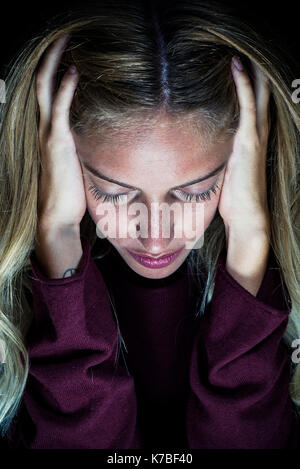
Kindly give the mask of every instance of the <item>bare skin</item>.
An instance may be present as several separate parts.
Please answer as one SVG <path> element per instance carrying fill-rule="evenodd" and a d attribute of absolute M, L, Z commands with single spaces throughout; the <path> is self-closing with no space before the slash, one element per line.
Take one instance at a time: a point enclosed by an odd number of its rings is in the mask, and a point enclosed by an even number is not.
<path fill-rule="evenodd" d="M 209 193 L 209 199 L 196 201 L 186 201 L 185 196 L 194 197 L 198 194 L 203 194 L 216 184 L 221 188 L 227 161 L 232 149 L 232 139 L 215 143 L 207 143 L 204 138 L 196 137 L 189 129 L 180 127 L 165 116 L 138 143 L 133 135 L 130 143 L 125 144 L 114 140 L 108 145 L 97 145 L 90 139 L 80 138 L 74 134 L 79 157 L 82 162 L 88 209 L 93 220 L 102 232 L 107 222 L 115 233 L 125 232 L 126 238 L 106 236 L 130 268 L 140 275 L 149 278 L 162 278 L 170 275 L 183 263 L 190 251 L 188 241 L 193 238 L 193 225 L 185 215 L 184 206 L 189 205 L 193 214 L 192 218 L 196 223 L 196 210 L 202 206 L 204 214 L 203 227 L 202 218 L 198 218 L 199 225 L 195 238 L 199 238 L 210 224 L 217 210 L 220 193 L 219 189 Z M 145 208 L 145 214 L 139 217 L 139 231 L 136 238 L 131 235 L 129 220 L 134 220 L 135 210 L 132 210 L 132 217 L 123 215 L 121 211 L 124 202 L 121 198 L 116 202 L 99 199 L 101 193 L 117 196 L 122 193 L 128 197 L 127 206 L 133 209 L 138 202 Z M 154 269 L 140 264 L 126 249 L 148 256 L 160 256 L 180 249 L 184 248 L 174 262 L 162 268 Z M 162 204 L 178 208 L 175 216 L 170 219 L 159 213 Z M 217 173 L 202 181 L 187 185 L 187 183 L 206 176 L 223 165 Z M 120 184 L 111 182 L 96 176 L 95 170 L 115 181 Z M 164 236 L 163 229 L 168 222 L 170 230 L 169 236 Z M 110 215 L 102 218 L 101 213 L 105 209 L 110 209 Z M 134 187 L 131 189 L 121 184 Z M 158 229 L 155 236 L 155 225 Z"/>
<path fill-rule="evenodd" d="M 254 91 L 245 69 L 240 70 L 233 64 L 232 71 L 238 95 L 240 110 L 240 118 L 239 127 L 234 139 L 233 150 L 227 166 L 219 204 L 219 211 L 224 221 L 226 231 L 227 251 L 226 268 L 233 278 L 252 294 L 256 296 L 265 273 L 268 258 L 270 243 L 270 216 L 267 203 L 266 165 L 268 136 L 269 132 L 269 105 L 270 91 L 267 77 L 260 70 L 256 65 L 252 64 L 255 80 Z"/>
<path fill-rule="evenodd" d="M 266 192 L 266 154 L 268 134 L 268 110 L 269 90 L 267 80 L 257 67 L 253 65 L 256 80 L 254 91 L 246 71 L 232 68 L 240 105 L 240 125 L 234 138 L 218 142 L 209 143 L 192 134 L 189 129 L 176 126 L 164 115 L 150 134 L 146 134 L 143 141 L 133 139 L 127 146 L 118 141 L 112 141 L 109 147 L 80 139 L 69 128 L 69 110 L 78 80 L 78 73 L 66 73 L 57 94 L 53 97 L 53 83 L 58 64 L 67 40 L 63 37 L 49 48 L 37 76 L 37 94 L 41 115 L 39 131 L 42 157 L 42 171 L 39 196 L 39 221 L 36 252 L 47 276 L 51 278 L 61 278 L 67 269 L 77 267 L 82 254 L 80 238 L 80 222 L 87 207 L 94 221 L 98 222 L 96 205 L 109 203 L 96 201 L 89 187 L 92 183 L 100 191 L 114 195 L 127 193 L 130 204 L 133 200 L 143 202 L 149 210 L 153 210 L 152 202 L 180 203 L 205 204 L 204 232 L 218 209 L 224 221 L 226 231 L 227 251 L 226 269 L 251 294 L 256 295 L 264 274 L 268 257 L 270 228 Z M 125 248 L 154 255 L 179 249 L 185 242 L 184 236 L 175 239 L 172 235 L 168 239 L 161 237 L 109 239 L 129 266 L 139 274 L 151 278 L 160 278 L 168 276 L 180 266 L 190 251 L 185 248 L 173 263 L 161 269 L 150 269 L 137 263 L 127 252 Z M 208 190 L 217 181 L 218 189 L 207 201 L 187 202 L 182 200 L 182 191 L 190 195 L 200 194 Z M 218 174 L 204 181 L 183 187 L 179 196 L 172 188 L 204 176 L 224 162 L 225 164 Z M 98 178 L 86 169 L 85 162 L 116 181 L 135 187 L 130 189 Z M 172 223 L 182 223 L 178 218 Z"/>
<path fill-rule="evenodd" d="M 79 226 L 86 209 L 85 194 L 80 163 L 78 159 L 73 138 L 69 128 L 69 110 L 78 80 L 78 74 L 66 73 L 56 96 L 53 95 L 54 81 L 60 59 L 67 41 L 66 36 L 54 42 L 49 48 L 38 71 L 36 82 L 37 88 L 37 95 L 40 112 L 39 135 L 42 162 L 42 168 L 39 186 L 38 217 L 35 252 L 48 278 L 62 278 L 67 269 L 77 267 L 82 255 Z"/>

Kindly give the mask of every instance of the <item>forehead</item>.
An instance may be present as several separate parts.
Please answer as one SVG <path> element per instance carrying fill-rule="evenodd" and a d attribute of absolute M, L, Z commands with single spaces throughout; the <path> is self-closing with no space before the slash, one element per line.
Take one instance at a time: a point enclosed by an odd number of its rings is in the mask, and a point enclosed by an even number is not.
<path fill-rule="evenodd" d="M 184 174 L 193 174 L 193 170 L 202 170 L 207 172 L 227 157 L 231 139 L 222 134 L 216 138 L 203 123 L 199 122 L 196 126 L 188 121 L 181 122 L 177 119 L 162 118 L 149 125 L 141 125 L 126 131 L 116 131 L 105 137 L 104 141 L 94 138 L 75 137 L 77 149 L 81 160 L 86 162 L 110 176 L 119 179 L 124 176 L 129 183 L 128 177 L 135 175 L 137 177 L 147 174 L 153 178 L 158 177 L 167 177 L 169 173 Z"/>

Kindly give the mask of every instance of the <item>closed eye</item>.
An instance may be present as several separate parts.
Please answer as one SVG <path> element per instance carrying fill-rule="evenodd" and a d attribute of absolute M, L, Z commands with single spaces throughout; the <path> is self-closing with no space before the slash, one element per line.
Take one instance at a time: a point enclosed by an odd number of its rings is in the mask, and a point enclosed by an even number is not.
<path fill-rule="evenodd" d="M 101 191 L 92 184 L 89 187 L 90 192 L 91 192 L 96 200 L 101 200 L 104 202 L 111 202 L 115 205 L 119 205 L 122 203 L 126 203 L 128 200 L 128 193 L 116 194 L 111 194 L 105 193 Z"/>
<path fill-rule="evenodd" d="M 217 190 L 221 188 L 218 185 L 216 181 L 209 189 L 201 193 L 198 193 L 194 194 L 188 193 L 179 189 L 176 190 L 175 193 L 179 194 L 180 198 L 184 198 L 182 199 L 189 202 L 198 202 L 207 200 L 211 200 L 211 196 L 212 192 L 215 196 L 217 192 Z"/>
<path fill-rule="evenodd" d="M 209 189 L 201 193 L 197 193 L 193 194 L 187 192 L 180 189 L 175 189 L 174 194 L 178 195 L 181 200 L 188 202 L 198 202 L 202 201 L 211 200 L 211 194 L 216 195 L 218 189 L 220 189 L 216 181 Z M 92 184 L 89 187 L 90 192 L 91 192 L 96 200 L 102 200 L 102 202 L 111 202 L 115 205 L 120 205 L 128 202 L 128 193 L 115 194 L 111 194 L 100 191 L 97 187 Z"/>

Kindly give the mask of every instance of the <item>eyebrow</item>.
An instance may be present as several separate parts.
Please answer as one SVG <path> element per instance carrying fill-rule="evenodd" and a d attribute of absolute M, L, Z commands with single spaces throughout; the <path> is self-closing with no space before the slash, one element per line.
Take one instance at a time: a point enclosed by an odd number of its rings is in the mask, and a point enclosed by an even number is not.
<path fill-rule="evenodd" d="M 106 181 L 111 182 L 120 186 L 125 187 L 130 189 L 139 190 L 138 188 L 134 187 L 113 179 L 105 175 L 91 166 L 86 162 L 82 161 L 82 163 L 86 169 L 90 172 L 95 176 Z M 173 190 L 188 186 L 196 183 L 201 182 L 219 173 L 225 166 L 227 162 L 227 160 L 220 165 L 216 168 L 204 176 L 174 187 L 170 189 Z"/>

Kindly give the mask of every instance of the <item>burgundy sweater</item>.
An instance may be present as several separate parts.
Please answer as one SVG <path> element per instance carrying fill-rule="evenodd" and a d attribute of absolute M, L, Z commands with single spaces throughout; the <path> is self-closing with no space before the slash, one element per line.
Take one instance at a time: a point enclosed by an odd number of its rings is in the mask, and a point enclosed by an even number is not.
<path fill-rule="evenodd" d="M 49 279 L 43 273 L 34 252 L 31 256 L 34 318 L 27 336 L 30 365 L 29 375 L 20 408 L 3 441 L 11 448 L 66 449 L 119 449 L 158 448 L 162 449 L 239 448 L 249 449 L 300 448 L 300 427 L 295 408 L 288 391 L 291 374 L 290 352 L 282 339 L 288 322 L 289 309 L 285 301 L 278 268 L 271 251 L 263 280 L 256 296 L 249 293 L 226 270 L 224 252 L 219 258 L 213 296 L 203 315 L 195 316 L 195 304 L 198 293 L 194 283 L 189 281 L 186 261 L 171 275 L 164 279 L 146 279 L 133 272 L 114 249 L 107 257 L 100 260 L 93 259 L 91 247 L 87 239 L 82 237 L 83 253 L 79 266 L 80 271 L 71 277 L 60 279 Z"/>

